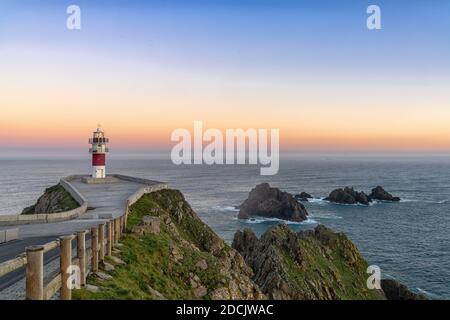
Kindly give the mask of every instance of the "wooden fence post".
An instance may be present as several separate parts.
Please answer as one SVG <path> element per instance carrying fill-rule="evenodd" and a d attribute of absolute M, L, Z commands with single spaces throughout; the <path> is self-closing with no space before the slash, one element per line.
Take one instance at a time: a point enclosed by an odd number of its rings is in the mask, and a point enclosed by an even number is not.
<path fill-rule="evenodd" d="M 61 283 L 60 300 L 71 300 L 71 283 L 69 283 L 69 279 L 72 273 L 72 268 L 71 270 L 72 262 L 72 242 L 73 236 L 64 236 L 60 238 L 60 265 L 61 279 Z"/>
<path fill-rule="evenodd" d="M 118 221 L 118 232 L 119 236 L 118 239 L 119 241 L 122 236 L 122 216 L 121 216 L 117 219 Z"/>
<path fill-rule="evenodd" d="M 114 220 L 115 236 L 114 241 L 115 239 L 115 244 L 117 244 L 120 236 L 119 231 L 120 228 L 119 227 L 118 219 L 117 218 L 115 219 Z"/>
<path fill-rule="evenodd" d="M 27 263 L 26 268 L 26 300 L 44 300 L 43 272 L 43 260 L 44 246 L 31 246 L 26 248 Z"/>
<path fill-rule="evenodd" d="M 104 258 L 105 254 L 104 255 L 105 249 L 104 229 L 105 230 L 104 226 L 105 226 L 104 224 L 100 224 L 98 227 L 98 231 L 99 235 L 98 237 L 99 247 L 99 260 L 100 262 L 104 262 Z"/>
<path fill-rule="evenodd" d="M 114 234 L 113 223 L 114 222 L 110 221 L 107 224 L 108 231 L 107 232 L 107 256 L 111 256 L 112 254 L 112 250 Z"/>
<path fill-rule="evenodd" d="M 125 213 L 124 220 L 124 232 L 126 231 L 127 227 L 128 218 L 129 210 L 129 202 L 127 201 Z"/>
<path fill-rule="evenodd" d="M 98 271 L 98 228 L 91 228 L 91 249 L 92 253 L 91 264 L 91 269 L 94 273 Z"/>
<path fill-rule="evenodd" d="M 82 230 L 84 231 L 81 231 L 77 232 L 77 256 L 79 260 L 80 276 L 80 285 L 85 287 L 86 283 L 86 252 L 85 237 L 86 231 Z"/>
<path fill-rule="evenodd" d="M 117 242 L 117 232 L 116 223 L 116 219 L 114 219 L 112 220 L 113 236 L 113 245 L 114 247 Z"/>

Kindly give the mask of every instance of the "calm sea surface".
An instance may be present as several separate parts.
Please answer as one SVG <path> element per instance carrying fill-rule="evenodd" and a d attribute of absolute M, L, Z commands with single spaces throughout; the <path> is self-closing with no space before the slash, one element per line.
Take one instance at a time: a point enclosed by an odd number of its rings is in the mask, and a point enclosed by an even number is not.
<path fill-rule="evenodd" d="M 398 279 L 414 290 L 428 293 L 432 298 L 450 298 L 450 156 L 392 156 L 382 155 L 360 156 L 326 155 L 282 156 L 279 175 L 261 177 L 257 166 L 175 166 L 170 161 L 152 157 L 134 156 L 130 159 L 123 156 L 111 156 L 109 171 L 164 181 L 183 192 L 199 216 L 230 244 L 236 230 L 248 227 L 260 234 L 271 225 L 281 222 L 261 219 L 254 221 L 241 221 L 236 218 L 238 212 L 233 208 L 243 201 L 252 187 L 261 182 L 266 182 L 292 193 L 307 192 L 318 198 L 306 205 L 310 215 L 310 220 L 299 224 L 288 224 L 295 230 L 311 228 L 320 222 L 338 231 L 343 231 L 355 242 L 369 263 L 379 265 L 384 276 Z M 0 159 L 0 214 L 19 213 L 25 206 L 33 204 L 45 188 L 57 183 L 60 177 L 72 174 L 89 172 L 89 158 L 79 158 L 54 160 L 42 159 Z M 320 200 L 336 187 L 352 186 L 367 193 L 378 184 L 403 200 L 399 203 L 377 203 L 370 206 L 330 204 Z"/>

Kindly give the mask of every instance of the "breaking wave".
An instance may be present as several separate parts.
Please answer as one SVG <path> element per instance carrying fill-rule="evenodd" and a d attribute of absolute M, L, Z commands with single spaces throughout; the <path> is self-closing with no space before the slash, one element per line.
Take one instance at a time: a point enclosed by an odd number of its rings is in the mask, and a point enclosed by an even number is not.
<path fill-rule="evenodd" d="M 423 203 L 438 204 L 444 204 L 448 202 L 449 201 L 448 199 L 440 200 L 432 200 L 414 199 L 401 199 L 400 202 L 405 202 L 403 203 L 412 202 L 419 202 Z"/>
<path fill-rule="evenodd" d="M 299 222 L 298 222 L 276 218 L 256 217 L 252 217 L 254 218 L 244 219 L 239 219 L 241 222 L 251 224 L 257 224 L 269 222 L 277 222 L 287 224 L 299 225 L 318 224 L 316 220 L 309 218 L 303 221 Z"/>
<path fill-rule="evenodd" d="M 214 206 L 212 209 L 223 212 L 237 212 L 240 210 L 234 206 Z"/>
<path fill-rule="evenodd" d="M 336 215 L 332 213 L 322 213 L 320 214 L 310 214 L 311 219 L 312 218 L 321 219 L 341 219 L 344 217 Z"/>

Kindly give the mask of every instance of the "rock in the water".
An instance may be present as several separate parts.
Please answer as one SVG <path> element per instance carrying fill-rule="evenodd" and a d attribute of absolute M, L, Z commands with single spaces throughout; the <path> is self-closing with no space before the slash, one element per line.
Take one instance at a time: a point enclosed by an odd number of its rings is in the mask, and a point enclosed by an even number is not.
<path fill-rule="evenodd" d="M 299 193 L 301 194 L 295 195 L 295 197 L 296 199 L 302 201 L 307 202 L 309 198 L 310 199 L 313 198 L 311 194 L 304 192 Z"/>
<path fill-rule="evenodd" d="M 383 201 L 394 201 L 392 202 L 400 201 L 400 199 L 399 197 L 395 197 L 393 196 L 382 188 L 381 186 L 377 186 L 377 187 L 372 189 L 370 196 L 369 194 L 370 199 L 378 200 Z"/>
<path fill-rule="evenodd" d="M 289 193 L 281 191 L 277 188 L 273 188 L 267 183 L 263 183 L 256 186 L 249 194 L 248 199 L 244 201 L 240 207 L 238 218 L 243 219 L 247 219 L 253 216 L 257 216 L 275 218 L 294 221 L 301 221 L 306 220 L 308 214 L 306 208 L 300 203 Z"/>
<path fill-rule="evenodd" d="M 356 191 L 352 188 L 346 187 L 343 189 L 341 188 L 333 190 L 325 200 L 336 203 L 345 204 L 355 204 L 359 203 L 364 205 L 368 205 L 372 200 L 364 192 L 360 192 Z"/>
<path fill-rule="evenodd" d="M 409 290 L 409 288 L 399 282 L 399 281 L 391 279 L 381 279 L 381 286 L 388 300 L 430 300 L 426 296 L 415 293 Z"/>

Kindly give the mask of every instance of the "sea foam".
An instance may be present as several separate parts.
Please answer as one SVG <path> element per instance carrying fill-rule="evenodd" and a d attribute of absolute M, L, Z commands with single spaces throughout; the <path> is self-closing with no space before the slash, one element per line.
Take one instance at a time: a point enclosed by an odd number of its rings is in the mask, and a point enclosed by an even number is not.
<path fill-rule="evenodd" d="M 275 222 L 287 224 L 297 225 L 318 224 L 316 220 L 309 218 L 303 221 L 299 222 L 287 220 L 285 220 L 277 218 L 271 218 L 255 216 L 255 217 L 247 219 L 239 219 L 240 222 L 251 224 L 257 224 L 271 222 Z"/>

